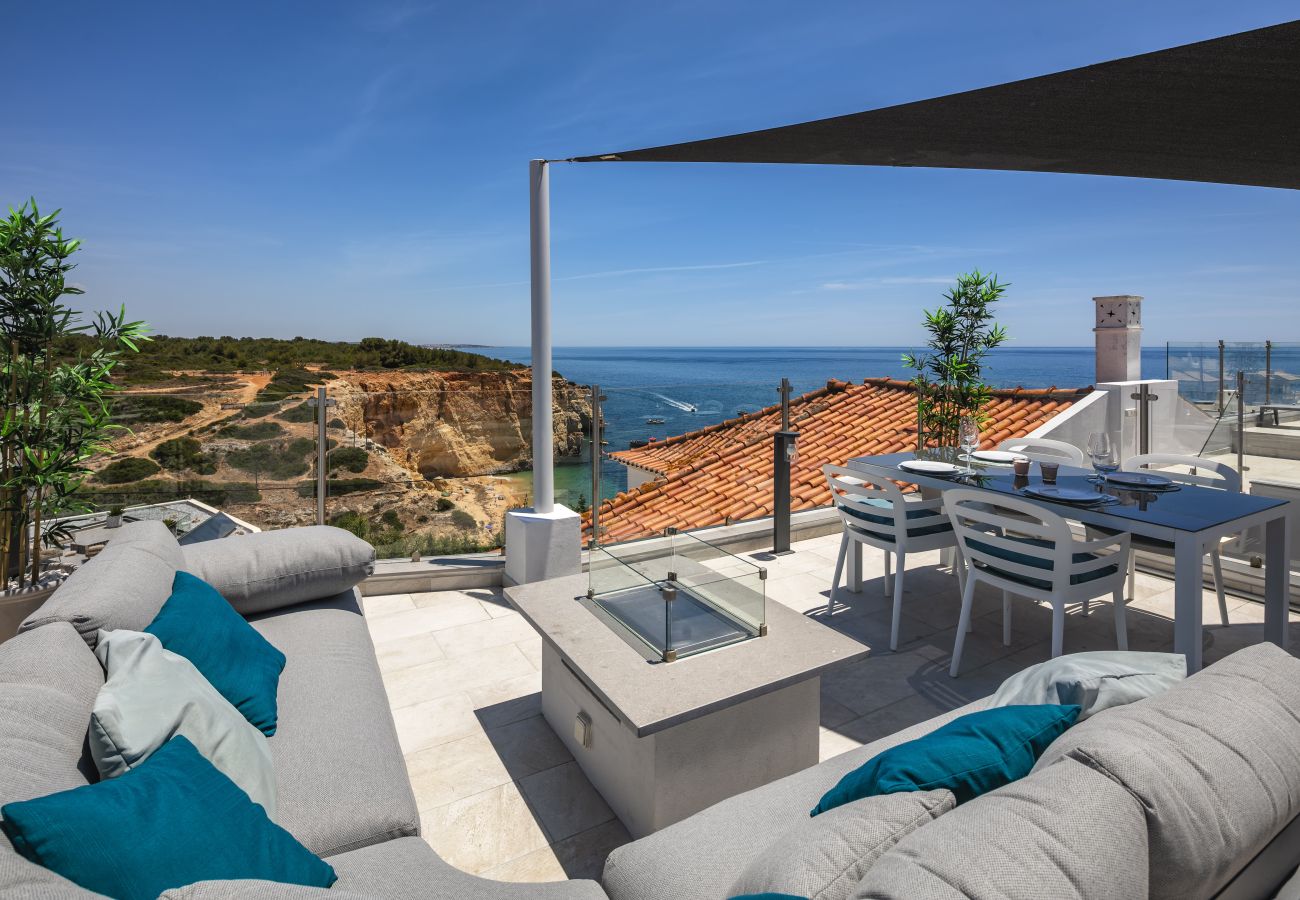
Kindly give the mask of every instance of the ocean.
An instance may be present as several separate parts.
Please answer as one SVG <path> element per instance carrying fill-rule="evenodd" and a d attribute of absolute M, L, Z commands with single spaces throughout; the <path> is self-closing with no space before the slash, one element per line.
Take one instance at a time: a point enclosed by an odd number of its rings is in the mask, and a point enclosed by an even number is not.
<path fill-rule="evenodd" d="M 789 378 L 795 396 L 825 385 L 830 378 L 859 382 L 867 377 L 909 378 L 911 374 L 902 364 L 903 347 L 832 348 L 780 347 L 663 348 L 655 347 L 556 347 L 553 351 L 553 369 L 574 383 L 599 384 L 605 397 L 606 451 L 626 449 L 632 440 L 660 439 L 704 427 L 777 402 L 780 378 Z M 1072 388 L 1090 385 L 1094 379 L 1094 350 L 1090 347 L 1011 347 L 992 350 L 986 364 L 986 380 L 997 387 Z M 589 449 L 582 461 L 556 466 L 557 501 L 570 505 L 592 498 Z M 626 488 L 626 469 L 607 458 L 602 463 L 602 496 L 607 497 Z M 1166 351 L 1164 346 L 1142 350 L 1143 377 L 1166 378 Z M 528 347 L 488 347 L 477 352 L 520 363 L 531 362 Z M 528 472 L 511 478 L 528 482 Z"/>

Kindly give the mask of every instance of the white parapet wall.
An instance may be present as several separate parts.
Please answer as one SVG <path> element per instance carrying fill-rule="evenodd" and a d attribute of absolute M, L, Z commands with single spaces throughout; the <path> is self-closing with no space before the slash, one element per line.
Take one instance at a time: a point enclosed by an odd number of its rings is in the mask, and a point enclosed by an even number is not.
<path fill-rule="evenodd" d="M 1198 454 L 1215 426 L 1215 420 L 1179 396 L 1177 381 L 1158 379 L 1099 383 L 1093 393 L 1078 401 L 1031 433 L 1029 437 L 1049 438 L 1064 441 L 1087 451 L 1089 434 L 1103 431 L 1120 437 L 1123 459 L 1139 452 L 1140 440 L 1138 401 L 1132 397 L 1144 384 L 1155 399 L 1149 403 L 1150 427 L 1150 451 L 1191 455 Z"/>

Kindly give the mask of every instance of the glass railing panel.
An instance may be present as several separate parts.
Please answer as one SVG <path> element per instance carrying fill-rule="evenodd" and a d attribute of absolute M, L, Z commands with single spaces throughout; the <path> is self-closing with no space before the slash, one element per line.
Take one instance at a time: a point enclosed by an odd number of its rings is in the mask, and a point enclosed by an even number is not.
<path fill-rule="evenodd" d="M 691 593 L 701 598 L 754 634 L 758 634 L 766 625 L 765 610 L 766 569 L 751 561 L 732 554 L 690 532 L 672 534 L 673 567 L 678 583 Z"/>
<path fill-rule="evenodd" d="M 665 527 L 673 523 L 694 528 L 726 524 L 771 515 L 770 481 L 766 489 L 734 472 L 719 471 L 711 502 L 691 504 L 675 492 L 674 477 L 698 469 L 708 469 L 729 452 L 770 454 L 771 435 L 780 428 L 778 377 L 766 381 L 602 386 L 600 444 L 594 453 L 595 433 L 589 430 L 580 466 L 556 465 L 557 499 L 586 512 L 585 537 L 591 539 L 590 499 L 598 495 L 601 503 L 595 519 L 602 545 L 663 534 Z M 632 496 L 646 484 L 651 491 L 657 482 L 671 495 L 650 509 L 641 507 Z M 793 397 L 826 386 L 824 382 L 793 386 Z"/>

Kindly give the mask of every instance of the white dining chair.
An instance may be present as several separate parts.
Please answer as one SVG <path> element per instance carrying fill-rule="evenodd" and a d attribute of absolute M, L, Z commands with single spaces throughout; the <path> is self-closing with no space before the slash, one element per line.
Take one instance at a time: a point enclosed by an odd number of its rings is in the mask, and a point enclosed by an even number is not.
<path fill-rule="evenodd" d="M 1192 485 L 1239 493 L 1242 488 L 1242 477 L 1233 467 L 1225 463 L 1193 456 L 1162 453 L 1147 453 L 1133 456 L 1124 461 L 1121 467 L 1123 471 L 1153 471 L 1181 485 Z M 1220 544 L 1208 548 L 1222 626 L 1229 626 L 1229 620 L 1223 581 Z M 1173 544 L 1135 535 L 1132 542 L 1132 549 L 1173 558 L 1174 553 Z M 1136 569 L 1135 560 L 1131 555 L 1128 572 L 1128 596 L 1131 600 L 1135 591 Z"/>
<path fill-rule="evenodd" d="M 1030 501 L 979 490 L 956 488 L 944 491 L 943 504 L 951 522 L 959 550 L 967 564 L 960 617 L 949 675 L 957 677 L 965 638 L 970 624 L 976 584 L 983 582 L 1003 591 L 1003 645 L 1011 644 L 1011 595 L 1052 604 L 1052 658 L 1062 654 L 1066 605 L 1110 594 L 1112 598 L 1118 649 L 1127 650 L 1124 590 L 1131 537 L 1126 532 L 1093 540 L 1076 539 L 1066 518 Z"/>
<path fill-rule="evenodd" d="M 925 500 L 916 495 L 905 495 L 895 483 L 887 479 L 880 479 L 838 466 L 826 465 L 823 469 L 834 504 L 842 519 L 842 536 L 827 607 L 828 614 L 833 614 L 836 594 L 848 553 L 857 552 L 856 543 L 883 550 L 886 597 L 891 589 L 890 563 L 892 554 L 897 557 L 896 572 L 892 579 L 892 612 L 890 650 L 896 650 L 898 645 L 907 554 L 956 547 L 953 530 L 943 509 L 943 499 Z M 959 557 L 953 567 L 961 585 L 961 561 Z"/>
<path fill-rule="evenodd" d="M 1060 440 L 1041 438 L 1013 438 L 1002 441 L 999 445 L 1000 450 L 1017 453 L 1037 462 L 1052 462 L 1079 467 L 1086 467 L 1087 463 L 1083 452 L 1080 448 Z"/>

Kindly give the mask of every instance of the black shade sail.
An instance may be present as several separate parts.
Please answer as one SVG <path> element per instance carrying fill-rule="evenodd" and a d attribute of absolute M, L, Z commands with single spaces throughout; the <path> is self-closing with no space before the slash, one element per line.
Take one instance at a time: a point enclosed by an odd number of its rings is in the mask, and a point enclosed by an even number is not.
<path fill-rule="evenodd" d="M 1001 85 L 881 109 L 735 135 L 610 154 L 573 158 L 574 162 L 629 161 L 831 164 L 1013 170 L 1142 177 L 1300 189 L 1300 20 L 1243 33 Z"/>

